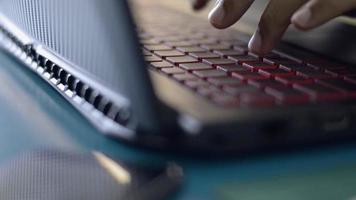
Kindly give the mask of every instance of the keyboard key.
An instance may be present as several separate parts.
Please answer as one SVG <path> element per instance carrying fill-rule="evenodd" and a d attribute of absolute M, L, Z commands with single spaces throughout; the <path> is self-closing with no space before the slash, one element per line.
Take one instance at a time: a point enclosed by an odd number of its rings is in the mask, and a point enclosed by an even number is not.
<path fill-rule="evenodd" d="M 276 69 L 277 67 L 278 66 L 268 64 L 266 63 L 261 62 L 257 62 L 255 63 L 244 63 L 243 66 L 252 70 L 259 71 L 257 70 L 264 69 Z"/>
<path fill-rule="evenodd" d="M 144 49 L 142 51 L 143 56 L 152 56 L 152 53 Z"/>
<path fill-rule="evenodd" d="M 160 44 L 156 45 L 158 44 L 154 45 L 143 45 L 145 46 L 143 47 L 149 51 L 153 51 L 166 50 L 172 50 L 172 48 L 168 46 Z"/>
<path fill-rule="evenodd" d="M 213 45 L 218 44 L 218 41 L 216 39 L 210 38 L 203 38 L 205 39 L 196 40 L 194 41 L 198 44 L 203 45 Z"/>
<path fill-rule="evenodd" d="M 155 68 L 170 68 L 174 66 L 170 63 L 165 61 L 160 61 L 162 62 L 155 62 L 151 63 L 151 66 Z"/>
<path fill-rule="evenodd" d="M 252 62 L 257 62 L 261 61 L 259 59 L 249 55 L 244 55 L 242 56 L 229 56 L 228 58 L 232 60 L 241 64 L 243 63 Z"/>
<path fill-rule="evenodd" d="M 276 58 L 280 58 L 280 55 L 273 52 L 271 52 L 267 54 L 262 55 L 262 56 L 255 54 L 251 52 L 249 52 L 249 55 L 254 56 L 254 57 L 263 59 L 264 58 L 268 58 L 272 59 Z"/>
<path fill-rule="evenodd" d="M 139 42 L 143 45 L 156 45 L 160 44 L 160 41 L 153 39 L 146 39 L 142 40 Z"/>
<path fill-rule="evenodd" d="M 244 67 L 241 65 L 233 64 L 235 65 L 219 65 L 218 64 L 217 69 L 221 70 L 225 72 L 231 73 L 232 72 L 248 71 L 252 71 L 250 70 L 245 67 Z"/>
<path fill-rule="evenodd" d="M 193 71 L 198 70 L 202 70 L 213 69 L 213 67 L 207 64 L 203 63 L 188 63 L 184 64 L 180 64 L 179 66 L 184 69 L 186 70 Z"/>
<path fill-rule="evenodd" d="M 324 61 L 326 62 L 316 63 L 308 63 L 308 65 L 317 69 L 322 69 L 320 70 L 329 69 L 331 70 L 332 69 L 336 70 L 334 69 L 342 69 L 346 67 L 343 65 L 330 62 Z"/>
<path fill-rule="evenodd" d="M 212 70 L 208 70 L 194 71 L 193 73 L 198 76 L 202 78 L 220 77 L 228 76 L 227 75 L 227 73 L 223 71 L 219 70 L 213 69 Z"/>
<path fill-rule="evenodd" d="M 225 50 L 230 49 L 230 45 L 222 44 L 203 44 L 201 47 L 208 50 Z"/>
<path fill-rule="evenodd" d="M 172 63 L 176 65 L 178 64 L 189 63 L 193 63 L 198 62 L 198 60 L 192 57 L 188 56 L 182 56 L 178 57 L 168 57 L 167 60 Z"/>
<path fill-rule="evenodd" d="M 206 52 L 206 50 L 200 47 L 196 46 L 191 46 L 193 47 L 180 47 L 176 49 L 178 50 L 185 53 L 195 53 L 202 52 Z"/>
<path fill-rule="evenodd" d="M 294 72 L 287 71 L 279 68 L 275 69 L 262 69 L 258 70 L 259 73 L 265 76 L 270 77 L 280 77 L 293 76 L 294 74 Z"/>
<path fill-rule="evenodd" d="M 177 74 L 173 75 L 173 78 L 179 81 L 190 81 L 195 80 L 198 78 L 192 74 L 188 73 L 183 73 L 185 74 Z"/>
<path fill-rule="evenodd" d="M 226 95 L 216 95 L 211 98 L 213 102 L 221 106 L 227 106 L 238 107 L 240 104 L 239 99 Z"/>
<path fill-rule="evenodd" d="M 356 97 L 356 84 L 355 84 L 351 82 L 346 81 L 342 79 L 329 79 L 327 80 L 317 80 L 318 83 L 325 85 L 329 87 L 331 87 L 344 93 L 348 95 L 349 96 Z"/>
<path fill-rule="evenodd" d="M 252 93 L 263 93 L 259 89 L 253 86 L 249 85 L 241 85 L 239 86 L 225 86 L 223 89 L 223 90 L 231 95 L 236 96 L 240 96 L 241 94 Z"/>
<path fill-rule="evenodd" d="M 339 76 L 352 75 L 356 75 L 356 69 L 352 68 L 348 68 L 344 67 L 346 68 L 334 69 L 326 69 L 325 72 L 332 75 L 333 76 Z"/>
<path fill-rule="evenodd" d="M 249 80 L 248 83 L 249 84 L 254 86 L 260 89 L 263 89 L 267 87 L 271 87 L 276 88 L 280 87 L 284 87 L 286 86 L 281 83 L 273 79 L 261 79 L 259 80 Z"/>
<path fill-rule="evenodd" d="M 266 76 L 262 76 L 262 75 L 256 72 L 248 71 L 234 71 L 236 72 L 232 72 L 232 76 L 238 78 L 242 80 L 252 80 L 263 79 L 267 79 L 267 77 Z"/>
<path fill-rule="evenodd" d="M 306 78 L 315 79 L 324 79 L 331 78 L 333 77 L 329 74 L 327 74 L 321 71 L 312 69 L 311 68 L 309 69 L 301 69 L 296 72 L 297 75 L 302 76 Z"/>
<path fill-rule="evenodd" d="M 190 41 L 181 41 L 177 42 L 170 42 L 164 43 L 169 46 L 178 48 L 179 47 L 189 47 L 196 46 L 197 44 L 196 42 Z"/>
<path fill-rule="evenodd" d="M 349 82 L 355 83 L 356 85 L 356 75 L 348 75 L 344 77 L 344 81 L 345 80 Z"/>
<path fill-rule="evenodd" d="M 283 77 L 276 77 L 275 79 L 280 82 L 287 85 L 298 84 L 296 83 L 303 84 L 309 84 L 313 83 L 313 80 L 312 79 L 308 79 L 301 76 L 287 76 Z"/>
<path fill-rule="evenodd" d="M 339 100 L 344 99 L 344 96 L 338 91 L 329 87 L 324 86 L 319 84 L 309 84 L 305 85 L 301 84 L 295 84 L 293 87 L 296 89 L 308 94 L 312 99 L 314 101 L 320 101 Z"/>
<path fill-rule="evenodd" d="M 245 55 L 245 52 L 236 50 L 228 49 L 230 50 L 218 50 L 213 52 L 221 56 L 227 56 L 225 57 L 232 56 L 236 56 Z"/>
<path fill-rule="evenodd" d="M 293 71 L 293 72 L 306 69 L 307 70 L 314 69 L 314 70 L 316 69 L 312 68 L 311 67 L 304 64 L 300 64 L 296 63 L 298 64 L 285 64 L 278 66 L 282 69 L 289 71 Z"/>
<path fill-rule="evenodd" d="M 207 81 L 214 85 L 218 86 L 235 85 L 241 85 L 242 83 L 242 81 L 236 78 L 230 77 L 220 77 L 216 78 L 211 78 L 207 79 Z"/>
<path fill-rule="evenodd" d="M 211 65 L 215 65 L 213 66 L 220 65 L 226 65 L 235 64 L 235 62 L 229 59 L 221 58 L 209 58 L 207 59 L 203 59 L 203 62 L 208 64 Z"/>
<path fill-rule="evenodd" d="M 263 61 L 270 64 L 277 65 L 286 65 L 293 64 L 297 64 L 299 63 L 295 61 L 288 58 L 282 57 L 278 57 L 280 58 L 264 58 Z"/>
<path fill-rule="evenodd" d="M 211 86 L 207 87 L 197 88 L 197 91 L 200 95 L 205 96 L 209 96 L 221 94 L 223 92 L 220 89 L 214 86 Z"/>
<path fill-rule="evenodd" d="M 170 75 L 175 74 L 184 74 L 185 72 L 185 71 L 177 67 L 172 67 L 174 68 L 164 68 L 161 70 L 165 73 Z"/>
<path fill-rule="evenodd" d="M 144 57 L 147 63 L 148 62 L 160 62 L 163 60 L 157 56 L 153 55 L 151 56 L 144 56 Z"/>
<path fill-rule="evenodd" d="M 161 57 L 171 57 L 180 56 L 184 56 L 185 54 L 179 51 L 175 50 L 169 50 L 165 51 L 154 51 L 155 54 Z"/>
<path fill-rule="evenodd" d="M 240 98 L 240 102 L 241 106 L 252 106 L 265 107 L 269 107 L 275 105 L 275 98 L 272 96 L 262 93 L 244 93 L 246 94 L 241 94 Z"/>
<path fill-rule="evenodd" d="M 280 103 L 285 104 L 297 104 L 308 103 L 309 101 L 310 100 L 308 95 L 304 93 L 289 87 L 285 87 L 281 88 L 280 87 L 276 88 L 271 87 L 267 87 L 265 90 L 267 94 L 268 94 L 275 97 Z"/>
<path fill-rule="evenodd" d="M 195 53 L 191 53 L 189 54 L 195 58 L 200 59 L 215 58 L 219 58 L 222 56 L 213 53 L 211 52 L 199 52 Z"/>
<path fill-rule="evenodd" d="M 184 82 L 185 85 L 193 89 L 195 89 L 199 87 L 201 88 L 202 87 L 207 87 L 211 85 L 211 84 L 205 81 L 199 79 L 197 80 L 189 80 Z"/>

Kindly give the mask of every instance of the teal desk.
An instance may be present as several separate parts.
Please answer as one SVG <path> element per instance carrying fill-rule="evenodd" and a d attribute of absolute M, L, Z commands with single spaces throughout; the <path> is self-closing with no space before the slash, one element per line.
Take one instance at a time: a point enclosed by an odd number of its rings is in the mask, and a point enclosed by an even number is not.
<path fill-rule="evenodd" d="M 98 150 L 117 158 L 135 162 L 155 165 L 162 162 L 174 161 L 183 166 L 186 176 L 185 184 L 175 199 L 194 200 L 223 199 L 255 200 L 264 199 L 304 199 L 328 199 L 343 200 L 356 198 L 356 145 L 351 144 L 287 153 L 262 155 L 245 158 L 217 159 L 218 158 L 202 159 L 198 157 L 178 155 L 134 148 L 106 138 L 101 135 L 46 83 L 11 57 L 0 51 L 0 164 L 22 152 L 32 149 L 46 146 L 85 151 Z"/>

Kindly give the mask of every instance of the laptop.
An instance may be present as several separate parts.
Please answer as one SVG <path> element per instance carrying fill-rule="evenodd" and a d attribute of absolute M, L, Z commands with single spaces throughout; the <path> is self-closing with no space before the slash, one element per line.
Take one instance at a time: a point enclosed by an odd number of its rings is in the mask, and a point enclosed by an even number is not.
<path fill-rule="evenodd" d="M 260 56 L 247 51 L 248 36 L 246 26 L 239 26 L 235 29 L 215 30 L 206 21 L 168 6 L 166 2 L 159 1 L 79 0 L 2 0 L 0 4 L 0 18 L 1 46 L 55 89 L 101 133 L 109 137 L 137 145 L 161 149 L 191 152 L 244 153 L 351 140 L 355 136 L 356 86 L 355 28 L 353 20 L 348 18 L 334 21 L 319 29 L 302 35 L 291 30 L 280 45 L 268 55 Z M 253 14 L 246 21 L 253 27 L 257 15 Z"/>

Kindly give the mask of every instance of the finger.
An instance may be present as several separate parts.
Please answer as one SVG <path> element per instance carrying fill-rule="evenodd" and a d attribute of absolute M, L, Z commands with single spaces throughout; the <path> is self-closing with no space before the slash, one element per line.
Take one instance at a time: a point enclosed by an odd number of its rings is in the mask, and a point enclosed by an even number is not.
<path fill-rule="evenodd" d="M 206 6 L 206 4 L 210 1 L 208 0 L 192 0 L 192 5 L 194 10 L 199 10 Z"/>
<path fill-rule="evenodd" d="M 209 15 L 209 19 L 212 25 L 220 29 L 226 28 L 232 25 L 240 19 L 241 17 L 247 10 L 250 7 L 254 0 L 219 0 L 216 5 L 212 10 Z"/>
<path fill-rule="evenodd" d="M 253 52 L 259 54 L 266 54 L 272 50 L 276 44 L 281 38 L 284 33 L 290 24 L 290 19 L 295 11 L 299 9 L 308 0 L 271 0 L 269 3 L 262 16 L 257 30 L 251 39 L 249 43 L 249 49 Z"/>
<path fill-rule="evenodd" d="M 332 19 L 356 8 L 356 1 L 354 0 L 312 0 L 297 11 L 293 16 L 291 20 L 294 25 L 298 28 L 302 30 L 308 30 L 319 26 Z"/>

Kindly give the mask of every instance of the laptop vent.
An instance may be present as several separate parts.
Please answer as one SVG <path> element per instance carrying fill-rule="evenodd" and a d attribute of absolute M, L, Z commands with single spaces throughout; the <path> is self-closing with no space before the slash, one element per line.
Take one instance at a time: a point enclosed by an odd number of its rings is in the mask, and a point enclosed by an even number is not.
<path fill-rule="evenodd" d="M 97 120 L 98 114 L 110 120 L 123 126 L 127 126 L 129 122 L 131 114 L 129 110 L 128 106 L 120 106 L 116 105 L 97 90 L 91 87 L 50 60 L 38 54 L 32 45 L 24 45 L 13 35 L 0 25 L 0 31 L 2 35 L 1 40 L 7 40 L 7 43 L 3 42 L 4 48 L 14 54 L 18 58 L 30 66 L 31 69 L 41 75 L 41 77 L 48 81 L 63 95 L 67 98 L 71 99 L 71 103 L 75 104 L 78 107 L 83 107 L 80 109 L 83 114 L 88 116 L 87 110 L 88 111 L 97 118 L 90 117 Z"/>

